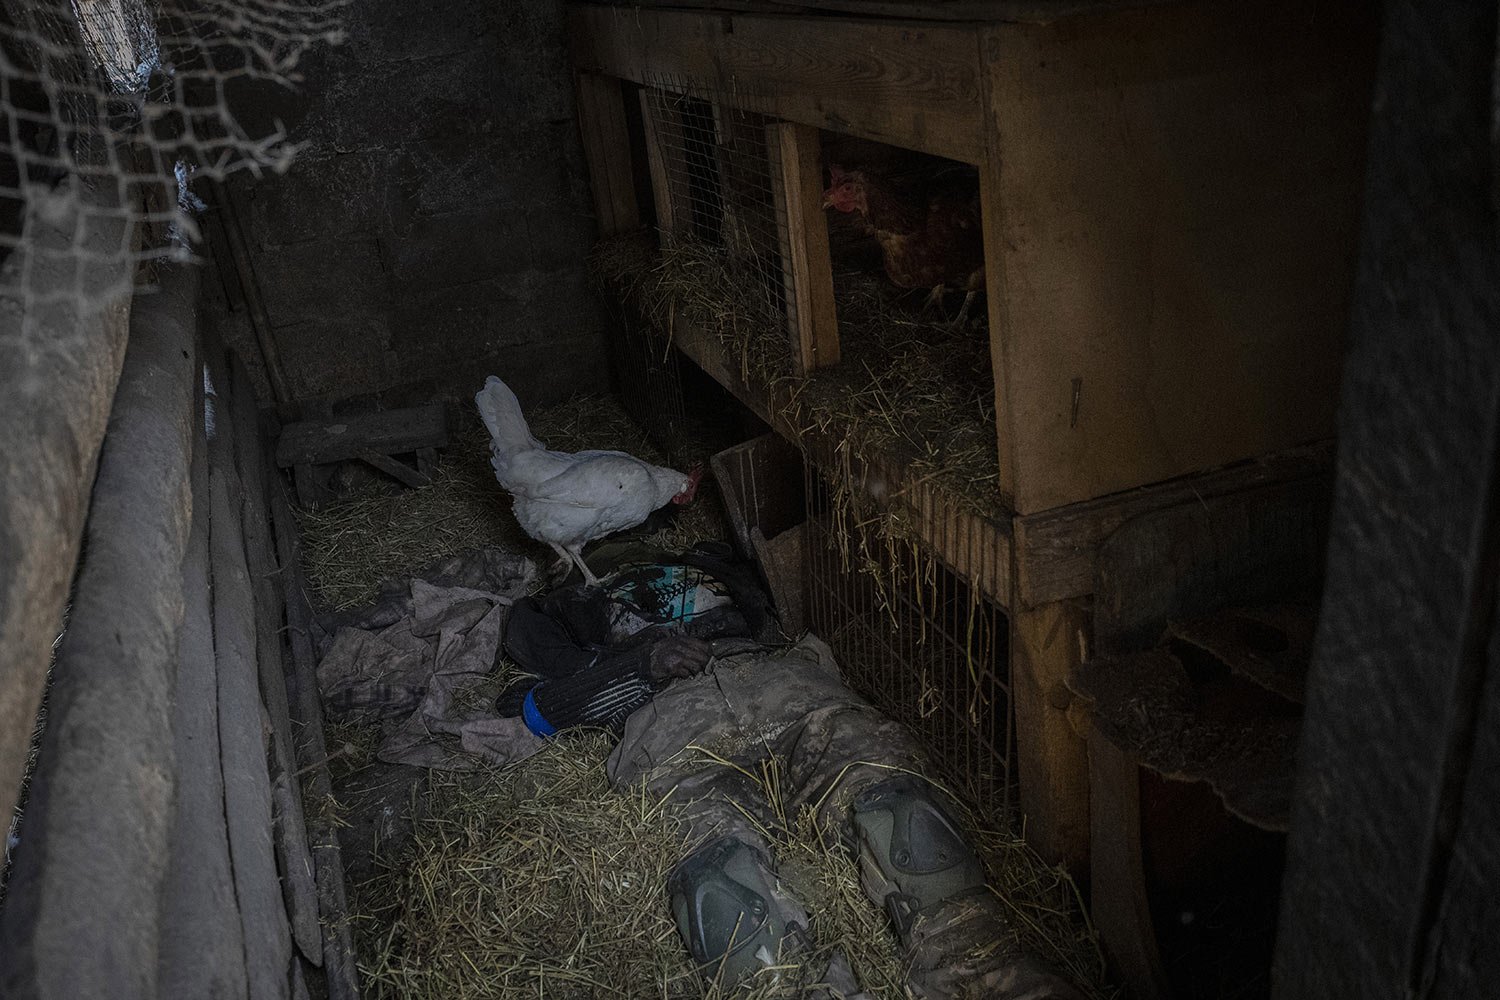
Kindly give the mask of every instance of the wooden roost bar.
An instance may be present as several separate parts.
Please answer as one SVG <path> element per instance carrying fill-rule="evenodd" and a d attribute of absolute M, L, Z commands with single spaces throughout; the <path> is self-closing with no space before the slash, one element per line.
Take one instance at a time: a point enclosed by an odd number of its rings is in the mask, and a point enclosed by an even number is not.
<path fill-rule="evenodd" d="M 960 567 L 1008 610 L 1020 796 L 1029 836 L 1045 856 L 1086 862 L 1089 832 L 1086 726 L 1063 681 L 1093 648 L 1096 553 L 1120 526 L 1146 513 L 1202 507 L 1201 529 L 1274 521 L 1277 509 L 1318 517 L 1305 496 L 1322 488 L 1334 423 L 1344 325 L 1353 272 L 1376 17 L 1364 4 L 1190 2 L 1122 7 L 1114 4 L 867 4 L 842 5 L 872 15 L 923 13 L 930 20 L 575 5 L 569 13 L 581 122 L 603 234 L 638 228 L 648 183 L 663 230 L 678 224 L 663 197 L 665 168 L 649 140 L 633 156 L 628 132 L 640 106 L 635 89 L 663 87 L 751 111 L 768 121 L 793 321 L 794 356 L 805 371 L 837 362 L 840 352 L 831 294 L 818 129 L 957 160 L 978 169 L 1003 518 L 971 518 L 993 555 L 982 569 Z M 671 342 L 777 428 L 777 399 L 746 383 L 710 339 L 678 322 Z M 1253 528 L 1234 536 L 1247 551 L 1259 543 Z M 1159 592 L 1150 614 L 1174 612 Z M 645 109 L 645 129 L 666 127 Z"/>

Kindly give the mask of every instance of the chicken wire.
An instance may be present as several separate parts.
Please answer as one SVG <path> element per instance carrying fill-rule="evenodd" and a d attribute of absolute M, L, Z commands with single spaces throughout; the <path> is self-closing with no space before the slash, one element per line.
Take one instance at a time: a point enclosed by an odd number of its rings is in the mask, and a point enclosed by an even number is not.
<path fill-rule="evenodd" d="M 691 240 L 714 249 L 738 287 L 741 309 L 778 328 L 793 329 L 796 321 L 795 295 L 791 294 L 790 261 L 783 251 L 788 235 L 774 119 L 742 109 L 724 95 L 698 96 L 681 85 L 665 82 L 645 88 L 643 105 L 647 118 L 647 143 L 668 189 L 657 198 L 668 206 L 667 217 L 657 219 L 664 240 Z"/>
<path fill-rule="evenodd" d="M 852 497 L 846 472 L 831 472 L 809 458 L 803 463 L 806 504 L 806 609 L 809 627 L 830 644 L 852 686 L 888 715 L 915 731 L 950 785 L 995 821 L 1008 821 L 1012 786 L 1012 711 L 1008 658 L 1008 619 L 1001 607 L 976 582 L 990 575 L 997 555 L 983 535 L 970 531 L 962 517 L 932 517 L 923 535 L 893 532 L 889 511 L 881 511 L 873 501 Z M 898 502 L 915 510 L 942 511 L 942 503 L 917 489 Z M 881 470 L 867 466 L 860 475 L 868 484 L 881 481 Z"/>
<path fill-rule="evenodd" d="M 0 100 L 7 140 L 0 158 L 0 286 L 26 308 L 53 302 L 96 303 L 130 290 L 139 262 L 164 257 L 188 259 L 198 232 L 193 216 L 203 205 L 190 189 L 194 177 L 217 180 L 237 171 L 283 171 L 297 151 L 279 122 L 253 129 L 236 117 L 235 100 L 247 84 L 295 85 L 299 60 L 314 45 L 341 41 L 337 15 L 346 0 L 26 0 L 0 10 Z"/>

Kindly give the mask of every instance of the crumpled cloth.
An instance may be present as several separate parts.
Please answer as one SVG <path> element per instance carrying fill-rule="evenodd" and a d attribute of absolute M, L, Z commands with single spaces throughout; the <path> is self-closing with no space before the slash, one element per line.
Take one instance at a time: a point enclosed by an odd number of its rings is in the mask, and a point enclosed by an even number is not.
<path fill-rule="evenodd" d="M 511 603 L 525 593 L 536 572 L 530 560 L 514 556 L 503 572 L 482 574 L 488 590 L 459 585 L 441 586 L 420 578 L 411 579 L 405 593 L 388 593 L 381 603 L 381 614 L 361 618 L 361 624 L 379 624 L 378 629 L 338 625 L 316 672 L 326 712 L 331 718 L 386 722 L 386 734 L 376 755 L 384 761 L 455 770 L 474 769 L 486 763 L 504 765 L 527 758 L 541 748 L 543 741 L 528 730 L 521 719 L 499 717 L 491 699 L 463 698 L 462 693 L 492 672 Z M 493 551 L 484 557 L 494 563 Z"/>

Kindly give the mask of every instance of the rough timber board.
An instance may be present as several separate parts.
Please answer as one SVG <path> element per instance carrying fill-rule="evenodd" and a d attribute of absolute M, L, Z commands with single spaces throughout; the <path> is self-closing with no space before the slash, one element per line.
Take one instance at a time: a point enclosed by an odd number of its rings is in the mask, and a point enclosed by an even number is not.
<path fill-rule="evenodd" d="M 276 464 L 283 468 L 303 464 L 317 464 L 357 458 L 362 450 L 371 450 L 387 454 L 414 452 L 422 448 L 447 446 L 448 436 L 446 414 L 441 406 L 430 406 L 385 411 L 289 424 L 284 428 L 276 445 Z"/>
<path fill-rule="evenodd" d="M 1035 605 L 1093 593 L 1099 549 L 1123 524 L 1142 515 L 1190 504 L 1204 505 L 1238 492 L 1281 484 L 1325 479 L 1332 460 L 1332 446 L 1321 443 L 1270 457 L 1028 516 L 1017 516 L 1013 523 L 1016 598 L 1021 603 Z M 1125 609 L 1115 609 L 1113 614 L 1120 617 Z"/>
<path fill-rule="evenodd" d="M 911 22 L 897 24 L 829 18 L 805 18 L 580 5 L 570 8 L 569 23 L 574 64 L 580 71 L 618 77 L 644 84 L 671 82 L 707 97 L 733 96 L 738 105 L 789 120 L 978 164 L 984 152 L 977 39 L 972 27 Z"/>
<path fill-rule="evenodd" d="M 822 205 L 822 170 L 819 131 L 809 126 L 781 122 L 770 126 L 772 142 L 768 143 L 778 155 L 780 183 L 774 186 L 785 209 L 777 214 L 784 222 L 782 256 L 790 271 L 791 297 L 796 303 L 793 358 L 802 373 L 839 363 L 840 350 L 830 257 L 827 220 Z"/>
<path fill-rule="evenodd" d="M 599 234 L 605 236 L 634 229 L 640 224 L 640 213 L 636 198 L 622 88 L 618 80 L 589 73 L 577 73 L 575 79 L 576 104 L 581 136 L 586 154 Z"/>
<path fill-rule="evenodd" d="M 998 213 L 1003 229 L 989 245 L 1002 253 L 990 290 L 1003 273 L 1004 307 L 996 331 L 1003 340 L 1004 387 L 1017 511 L 1031 513 L 1331 436 L 1357 228 L 1375 13 L 1341 0 L 1331 3 L 1195 3 L 1083 16 L 1049 25 L 1000 24 L 983 30 L 989 120 L 996 129 L 988 182 L 999 187 L 987 223 Z"/>

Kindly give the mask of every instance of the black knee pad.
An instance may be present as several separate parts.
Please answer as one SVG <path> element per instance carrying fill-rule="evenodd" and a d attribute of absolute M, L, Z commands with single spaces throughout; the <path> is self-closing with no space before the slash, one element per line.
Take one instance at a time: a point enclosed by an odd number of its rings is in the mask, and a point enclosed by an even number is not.
<path fill-rule="evenodd" d="M 722 967 L 722 982 L 734 983 L 778 962 L 785 939 L 799 930 L 797 923 L 791 922 L 775 892 L 774 878 L 765 859 L 756 850 L 730 836 L 701 847 L 679 865 L 668 880 L 668 891 L 677 926 L 695 960 L 710 977 Z"/>
<path fill-rule="evenodd" d="M 903 939 L 907 936 L 918 914 L 960 894 L 985 886 L 983 867 L 928 783 L 914 776 L 902 774 L 868 787 L 853 802 L 853 821 L 862 876 L 867 893 L 885 905 Z"/>

